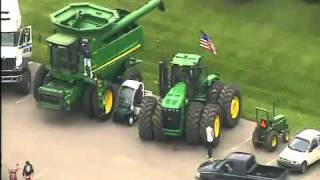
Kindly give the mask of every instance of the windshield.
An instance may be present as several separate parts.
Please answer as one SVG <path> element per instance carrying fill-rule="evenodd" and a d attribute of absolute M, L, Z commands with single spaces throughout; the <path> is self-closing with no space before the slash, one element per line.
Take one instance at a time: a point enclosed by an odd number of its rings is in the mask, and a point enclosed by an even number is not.
<path fill-rule="evenodd" d="M 133 97 L 134 89 L 133 89 L 129 87 L 122 87 L 120 91 L 119 98 L 119 102 L 120 106 L 125 107 L 130 107 L 132 103 Z"/>
<path fill-rule="evenodd" d="M 49 44 L 50 48 L 51 64 L 52 68 L 58 70 L 65 71 L 73 73 L 76 73 L 78 69 L 79 65 L 79 61 L 78 44 L 76 43 L 72 44 L 74 45 L 69 46 L 65 46 L 53 44 Z"/>
<path fill-rule="evenodd" d="M 1 46 L 17 46 L 18 40 L 18 34 L 15 32 L 1 32 Z"/>
<path fill-rule="evenodd" d="M 307 151 L 310 144 L 309 141 L 299 138 L 295 138 L 288 146 L 290 149 L 295 150 L 301 152 L 305 152 Z"/>

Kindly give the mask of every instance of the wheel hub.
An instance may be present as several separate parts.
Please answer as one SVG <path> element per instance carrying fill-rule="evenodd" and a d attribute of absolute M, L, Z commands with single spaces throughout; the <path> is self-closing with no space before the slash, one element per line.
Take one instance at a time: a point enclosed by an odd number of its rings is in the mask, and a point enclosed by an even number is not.
<path fill-rule="evenodd" d="M 106 90 L 104 94 L 105 108 L 104 106 L 105 112 L 106 114 L 110 112 L 112 108 L 113 102 L 113 95 L 111 90 Z"/>
<path fill-rule="evenodd" d="M 220 134 L 220 117 L 221 116 L 217 115 L 214 120 L 214 134 L 215 138 L 218 138 Z"/>
<path fill-rule="evenodd" d="M 240 108 L 240 102 L 238 97 L 236 96 L 232 99 L 231 104 L 231 108 L 230 106 L 231 110 L 231 117 L 234 119 L 238 117 Z"/>

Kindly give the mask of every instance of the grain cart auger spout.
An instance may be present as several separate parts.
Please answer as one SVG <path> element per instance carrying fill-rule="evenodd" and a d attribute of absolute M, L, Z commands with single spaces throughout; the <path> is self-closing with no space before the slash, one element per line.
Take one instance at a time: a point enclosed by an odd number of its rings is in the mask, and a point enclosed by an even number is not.
<path fill-rule="evenodd" d="M 138 116 L 139 120 L 139 134 L 141 139 L 146 140 L 163 140 L 170 136 L 185 136 L 188 143 L 193 144 L 206 143 L 206 127 L 211 126 L 214 132 L 214 145 L 218 145 L 220 138 L 220 129 L 221 125 L 232 128 L 236 126 L 240 118 L 241 110 L 241 98 L 240 91 L 232 85 L 223 85 L 220 81 L 219 74 L 214 74 L 206 75 L 202 55 L 179 53 L 173 57 L 169 68 L 166 62 L 159 62 L 159 85 L 160 99 L 150 96 L 145 96 L 141 106 L 140 112 Z"/>
<path fill-rule="evenodd" d="M 95 117 L 102 120 L 110 117 L 113 111 L 115 102 L 116 92 L 114 88 L 114 83 L 120 83 L 128 79 L 137 80 L 142 81 L 141 72 L 134 66 L 142 61 L 130 57 L 131 54 L 140 48 L 143 44 L 143 32 L 142 27 L 135 21 L 157 8 L 164 12 L 164 5 L 162 0 L 151 0 L 132 12 L 121 9 L 112 9 L 103 7 L 90 3 L 74 3 L 69 5 L 54 13 L 50 16 L 55 28 L 54 33 L 47 39 L 50 55 L 50 63 L 47 65 L 41 65 L 36 73 L 34 81 L 34 97 L 38 104 L 42 107 L 59 110 L 69 111 L 82 103 L 85 112 L 91 117 Z"/>

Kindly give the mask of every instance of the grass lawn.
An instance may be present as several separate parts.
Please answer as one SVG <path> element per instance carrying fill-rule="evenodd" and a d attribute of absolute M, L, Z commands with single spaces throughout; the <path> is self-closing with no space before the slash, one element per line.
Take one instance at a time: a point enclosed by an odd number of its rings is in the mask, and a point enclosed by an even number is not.
<path fill-rule="evenodd" d="M 170 59 L 174 53 L 179 52 L 197 53 L 203 55 L 208 65 L 208 72 L 219 72 L 223 81 L 235 84 L 241 88 L 244 101 L 244 118 L 253 119 L 255 106 L 261 106 L 272 110 L 272 102 L 276 101 L 278 105 L 277 111 L 288 116 L 292 130 L 298 131 L 308 127 L 320 129 L 320 124 L 318 119 L 320 103 L 319 91 L 320 87 L 320 53 L 319 49 L 320 39 L 320 4 L 310 0 L 180 0 L 172 1 L 166 0 L 167 12 L 163 13 L 156 11 L 147 16 L 140 21 L 144 28 L 146 41 L 144 49 L 134 56 L 145 60 L 143 65 L 145 82 L 150 89 L 157 90 L 152 81 L 157 78 L 157 61 L 164 59 Z M 33 28 L 34 47 L 32 61 L 48 63 L 48 52 L 45 43 L 39 43 L 40 34 L 42 41 L 52 33 L 52 26 L 49 19 L 49 14 L 61 8 L 68 3 L 77 1 L 59 0 L 55 1 L 45 0 L 22 0 L 21 5 L 24 24 L 31 24 Z M 109 7 L 125 7 L 131 11 L 147 0 L 90 0 L 95 3 Z M 199 47 L 199 32 L 202 28 L 214 41 L 217 47 L 218 55 L 214 56 Z M 155 48 L 155 40 L 161 41 Z"/>

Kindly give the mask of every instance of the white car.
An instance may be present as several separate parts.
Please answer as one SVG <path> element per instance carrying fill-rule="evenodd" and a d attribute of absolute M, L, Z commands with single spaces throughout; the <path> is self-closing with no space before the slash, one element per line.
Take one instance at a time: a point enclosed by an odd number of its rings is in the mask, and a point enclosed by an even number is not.
<path fill-rule="evenodd" d="M 297 170 L 303 173 L 306 171 L 307 167 L 316 162 L 320 159 L 320 131 L 312 129 L 306 129 L 295 136 L 295 137 L 287 147 L 279 154 L 277 161 L 279 166 L 282 166 L 293 170 Z"/>

